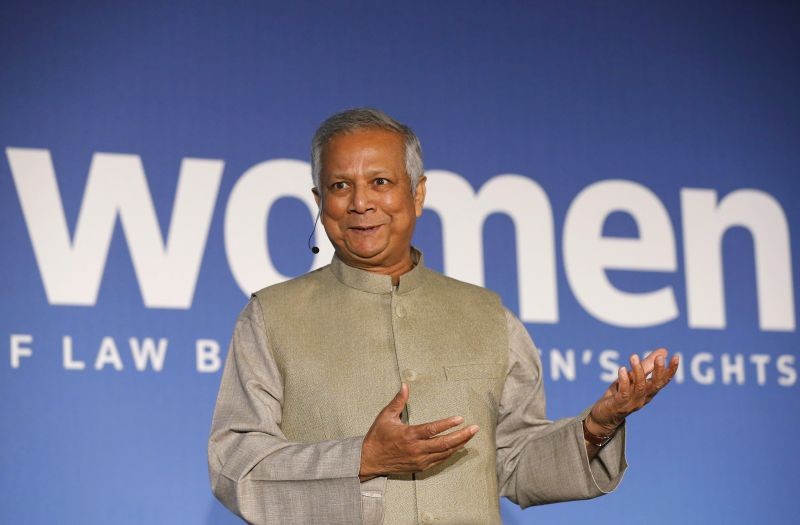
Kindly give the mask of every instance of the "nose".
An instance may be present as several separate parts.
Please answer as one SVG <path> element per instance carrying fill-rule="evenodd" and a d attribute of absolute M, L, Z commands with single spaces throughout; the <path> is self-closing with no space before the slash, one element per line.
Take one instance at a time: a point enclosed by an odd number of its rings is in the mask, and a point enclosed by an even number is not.
<path fill-rule="evenodd" d="M 353 189 L 349 212 L 363 214 L 374 209 L 371 197 L 371 193 L 367 185 L 363 184 L 356 184 Z"/>

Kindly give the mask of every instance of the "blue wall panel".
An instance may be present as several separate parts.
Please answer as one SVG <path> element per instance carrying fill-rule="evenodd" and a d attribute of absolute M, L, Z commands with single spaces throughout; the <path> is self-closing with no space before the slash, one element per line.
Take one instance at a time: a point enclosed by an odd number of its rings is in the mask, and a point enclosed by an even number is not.
<path fill-rule="evenodd" d="M 617 492 L 601 499 L 524 510 L 503 502 L 506 523 L 718 523 L 791 523 L 800 462 L 795 443 L 798 430 L 796 296 L 800 182 L 800 49 L 798 4 L 739 2 L 484 3 L 480 2 L 328 3 L 138 3 L 125 6 L 102 3 L 11 2 L 0 19 L 0 200 L 0 405 L 5 416 L 0 439 L 0 523 L 237 523 L 211 496 L 206 471 L 206 443 L 220 372 L 198 372 L 195 349 L 200 338 L 218 343 L 223 355 L 238 312 L 248 297 L 238 284 L 226 242 L 225 217 L 234 186 L 254 165 L 276 159 L 307 160 L 309 140 L 319 122 L 334 112 L 351 106 L 377 106 L 411 125 L 422 139 L 427 169 L 452 171 L 476 190 L 513 173 L 539 185 L 552 205 L 553 246 L 514 237 L 524 217 L 494 212 L 482 224 L 483 282 L 500 293 L 509 309 L 521 313 L 519 252 L 529 249 L 556 262 L 557 320 L 525 322 L 541 350 L 551 418 L 572 416 L 594 401 L 605 388 L 600 352 L 612 350 L 623 356 L 664 345 L 684 356 L 683 378 L 629 422 L 629 471 Z M 53 229 L 35 241 L 30 217 L 63 218 L 71 240 L 88 205 L 84 198 L 91 168 L 105 153 L 117 162 L 139 158 L 162 239 L 169 233 L 183 159 L 223 161 L 188 307 L 146 307 L 127 232 L 116 219 L 94 304 L 52 298 L 34 245 L 51 246 L 61 234 Z M 613 287 L 636 295 L 664 288 L 673 295 L 676 312 L 670 319 L 634 327 L 598 318 L 580 299 L 598 300 L 594 289 L 579 288 L 568 275 L 568 236 L 579 245 L 592 241 L 592 232 L 565 233 L 578 196 L 616 180 L 648 191 L 663 205 L 675 261 L 669 270 L 608 269 L 604 272 Z M 707 292 L 717 274 L 700 272 L 700 284 L 687 285 L 687 257 L 705 257 L 685 243 L 685 235 L 709 230 L 709 221 L 685 221 L 688 205 L 681 193 L 744 197 L 721 241 L 724 324 L 705 328 L 689 318 L 689 294 Z M 314 263 L 305 245 L 314 217 L 299 199 L 284 196 L 271 207 L 264 242 L 275 270 L 287 276 L 305 273 Z M 428 209 L 418 225 L 416 240 L 431 267 L 457 273 L 465 264 L 447 254 L 446 218 Z M 167 341 L 162 370 L 137 370 L 128 339 Z M 14 158 L 45 159 L 50 155 L 64 215 L 40 200 L 51 193 L 35 177 L 47 171 L 14 164 Z M 640 239 L 643 219 L 618 210 L 599 225 L 605 238 Z M 103 345 L 114 345 L 124 366 L 93 367 Z M 551 369 L 554 358 L 568 359 L 571 350 L 576 358 L 572 379 Z M 64 363 L 64 336 L 72 337 L 72 361 L 86 362 L 83 371 Z M 22 200 L 26 187 L 34 203 L 27 221 Z M 503 208 L 514 195 L 503 192 L 492 204 Z M 47 256 L 56 273 L 70 261 Z M 756 279 L 760 266 L 769 270 L 762 284 Z M 138 200 L 138 212 L 147 215 L 146 201 Z M 106 201 L 114 188 L 97 193 Z"/>

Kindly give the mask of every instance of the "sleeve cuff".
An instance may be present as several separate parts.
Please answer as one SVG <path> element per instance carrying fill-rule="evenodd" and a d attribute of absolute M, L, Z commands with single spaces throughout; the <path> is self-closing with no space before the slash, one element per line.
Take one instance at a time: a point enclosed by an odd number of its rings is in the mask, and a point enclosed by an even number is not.
<path fill-rule="evenodd" d="M 599 495 L 612 492 L 620 483 L 628 466 L 625 453 L 626 437 L 626 424 L 624 423 L 618 428 L 613 436 L 598 452 L 590 461 L 585 451 L 582 422 L 591 410 L 590 406 L 577 417 L 576 437 L 580 444 L 589 475 Z"/>
<path fill-rule="evenodd" d="M 551 424 L 551 431 L 529 442 L 526 446 L 517 468 L 517 502 L 524 508 L 530 506 L 570 500 L 590 499 L 612 491 L 618 485 L 627 466 L 624 451 L 625 441 L 624 426 L 620 428 L 613 438 L 589 461 L 583 436 L 582 421 L 588 410 L 576 417 L 559 420 Z"/>

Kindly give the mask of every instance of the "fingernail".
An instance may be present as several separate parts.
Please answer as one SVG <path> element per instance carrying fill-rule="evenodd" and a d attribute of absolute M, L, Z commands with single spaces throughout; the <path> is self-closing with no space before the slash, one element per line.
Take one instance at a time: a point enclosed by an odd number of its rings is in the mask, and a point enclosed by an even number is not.
<path fill-rule="evenodd" d="M 665 362 L 665 360 L 663 356 L 658 356 L 656 360 L 657 364 L 660 366 L 664 366 Z"/>
<path fill-rule="evenodd" d="M 638 354 L 633 354 L 631 357 L 631 362 L 634 364 L 638 364 L 639 362 L 639 358 Z"/>
<path fill-rule="evenodd" d="M 472 435 L 476 434 L 479 430 L 479 428 L 477 425 L 473 425 L 469 427 L 469 430 Z"/>
<path fill-rule="evenodd" d="M 451 421 L 457 424 L 459 424 L 463 423 L 464 419 L 464 418 L 460 416 L 456 416 L 452 418 Z"/>

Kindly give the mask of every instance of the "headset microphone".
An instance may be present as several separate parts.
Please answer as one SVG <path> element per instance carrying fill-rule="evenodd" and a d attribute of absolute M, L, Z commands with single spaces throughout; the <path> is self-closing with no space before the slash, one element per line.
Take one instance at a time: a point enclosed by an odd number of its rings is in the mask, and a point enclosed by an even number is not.
<path fill-rule="evenodd" d="M 321 212 L 321 205 L 315 220 L 313 229 L 308 239 L 307 245 L 308 245 L 310 251 L 314 254 L 319 253 L 319 248 L 316 246 L 311 246 L 311 239 L 313 238 Z"/>

